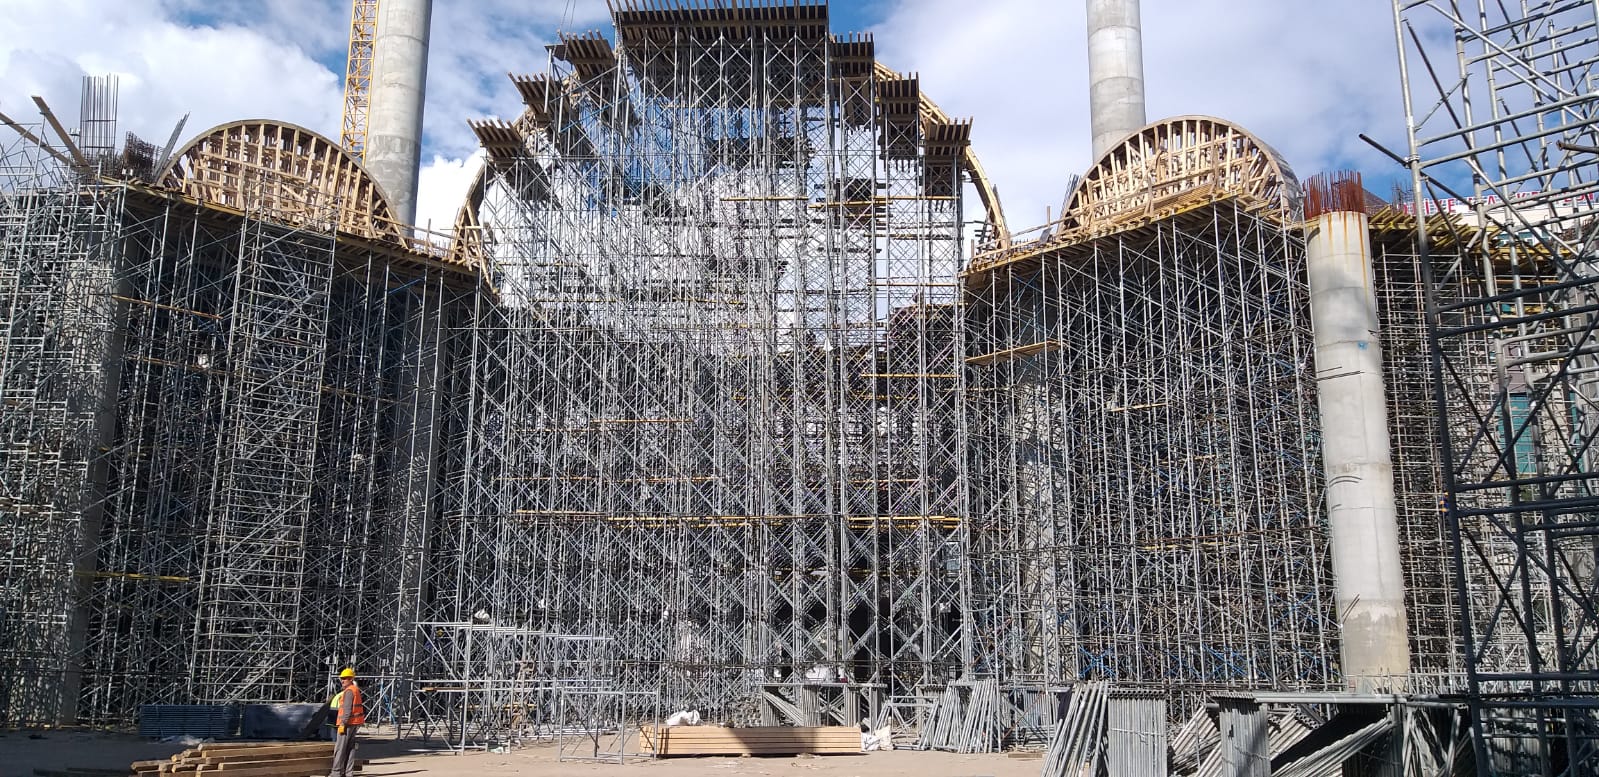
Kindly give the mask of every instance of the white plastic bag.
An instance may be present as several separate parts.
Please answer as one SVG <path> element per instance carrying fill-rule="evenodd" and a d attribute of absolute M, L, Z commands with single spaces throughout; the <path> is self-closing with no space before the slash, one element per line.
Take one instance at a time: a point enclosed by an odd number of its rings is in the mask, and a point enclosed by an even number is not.
<path fill-rule="evenodd" d="M 697 710 L 684 710 L 675 713 L 668 717 L 665 723 L 667 727 L 678 726 L 692 726 L 699 725 L 701 721 L 701 717 Z"/>

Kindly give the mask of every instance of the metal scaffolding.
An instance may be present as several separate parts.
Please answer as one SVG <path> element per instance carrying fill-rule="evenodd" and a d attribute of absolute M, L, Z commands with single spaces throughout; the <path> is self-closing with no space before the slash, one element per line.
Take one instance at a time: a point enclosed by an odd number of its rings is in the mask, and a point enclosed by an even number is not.
<path fill-rule="evenodd" d="M 1416 243 L 1416 220 L 1402 204 L 1384 206 L 1371 216 L 1371 239 L 1381 319 L 1391 436 L 1413 660 L 1412 689 L 1417 692 L 1458 691 L 1464 682 L 1463 655 L 1459 648 L 1461 627 L 1449 559 L 1451 540 L 1445 513 L 1442 454 L 1437 443 L 1438 414 L 1426 365 L 1430 356 L 1426 312 L 1426 286 Z M 1438 299 L 1455 302 L 1474 294 L 1470 279 L 1450 270 L 1455 256 L 1434 251 L 1430 256 Z M 1460 360 L 1487 360 L 1488 352 L 1481 341 L 1464 343 L 1471 351 L 1457 355 Z M 1462 224 L 1436 215 L 1434 229 L 1462 230 Z"/>
<path fill-rule="evenodd" d="M 1599 772 L 1599 568 L 1595 444 L 1599 436 L 1594 338 L 1599 277 L 1594 268 L 1595 195 L 1599 188 L 1599 98 L 1593 93 L 1599 8 L 1591 3 L 1479 3 L 1469 10 L 1439 0 L 1395 0 L 1394 10 L 1408 120 L 1414 215 L 1455 212 L 1455 219 L 1421 218 L 1414 233 L 1428 292 L 1432 390 L 1440 418 L 1439 437 L 1470 703 L 1480 773 L 1587 775 Z"/>
<path fill-rule="evenodd" d="M 1092 679 L 1168 685 L 1191 707 L 1204 691 L 1228 687 L 1320 689 L 1334 684 L 1337 654 L 1331 625 L 1315 434 L 1302 242 L 1284 223 L 1226 200 L 1148 226 L 1054 248 L 1033 260 L 1012 261 L 982 277 L 973 302 L 973 453 L 986 466 L 977 479 L 994 484 L 973 510 L 974 560 L 982 602 L 973 614 L 985 639 L 981 655 L 996 675 L 1049 683 Z"/>
<path fill-rule="evenodd" d="M 0 723 L 53 722 L 71 702 L 74 677 L 61 659 L 82 641 L 82 613 L 74 607 L 85 559 L 81 539 L 96 533 L 99 517 L 89 484 L 107 420 L 102 402 L 111 343 L 107 340 L 109 266 L 106 256 L 118 246 L 118 226 L 113 215 L 121 205 L 121 192 L 115 187 L 74 183 L 75 173 L 21 138 L 0 150 L 0 267 L 0 334 L 0 512 L 6 516 L 0 540 Z M 32 127 L 35 137 L 46 136 L 44 127 Z"/>
<path fill-rule="evenodd" d="M 260 211 L 263 199 L 250 191 L 238 235 L 239 245 L 230 304 L 220 312 L 230 324 L 222 348 L 229 357 L 222 365 L 220 393 L 225 415 L 211 468 L 199 584 L 199 610 L 193 622 L 194 647 L 189 682 L 199 697 L 221 701 L 264 701 L 292 697 L 303 599 L 315 472 L 320 464 L 315 457 L 336 240 L 320 213 L 303 228 L 289 228 L 283 215 Z M 279 181 L 256 179 L 254 186 L 277 189 Z"/>
<path fill-rule="evenodd" d="M 880 682 L 898 690 L 953 678 L 963 667 L 965 451 L 960 443 L 961 337 L 958 292 L 967 124 L 948 120 L 921 96 L 918 82 L 875 65 L 870 38 L 829 36 L 826 4 L 804 3 L 670 13 L 628 6 L 616 10 L 617 48 L 598 34 L 563 37 L 544 76 L 513 78 L 527 106 L 515 123 L 475 123 L 490 160 L 460 227 L 485 260 L 487 284 L 462 347 L 472 352 L 470 398 L 453 418 L 465 452 L 446 495 L 459 598 L 440 620 L 463 620 L 479 611 L 495 623 L 610 638 L 620 663 L 616 691 L 660 691 L 663 705 L 695 707 L 713 719 L 757 721 L 762 685 L 822 681 Z"/>
<path fill-rule="evenodd" d="M 1126 139 L 1073 185 L 1062 218 L 1038 233 L 1010 234 L 969 145 L 970 123 L 949 119 L 914 78 L 877 63 L 870 38 L 830 34 L 826 3 L 612 5 L 616 35 L 563 35 L 543 76 L 512 76 L 524 105 L 516 120 L 472 122 L 487 158 L 445 250 L 416 240 L 347 152 L 317 133 L 278 122 L 236 122 L 211 129 L 171 155 L 130 139 L 120 154 L 96 140 L 93 171 L 45 142 L 45 131 L 0 142 L 0 724 L 134 718 L 138 704 L 316 700 L 339 665 L 376 678 L 373 711 L 461 748 L 576 731 L 592 738 L 656 717 L 660 709 L 698 709 L 708 720 L 848 724 L 901 711 L 948 725 L 974 708 L 983 748 L 1047 733 L 1063 685 L 1109 682 L 1170 692 L 1174 717 L 1188 717 L 1209 691 L 1331 690 L 1342 686 L 1328 547 L 1300 187 L 1277 153 L 1241 128 L 1218 119 L 1182 117 L 1150 125 Z M 1476 698 L 1550 705 L 1592 683 L 1593 548 L 1586 492 L 1590 344 L 1584 242 L 1399 211 L 1371 214 L 1416 689 L 1448 688 L 1462 669 L 1474 671 Z M 1552 753 L 1508 745 L 1509 728 L 1549 722 L 1479 703 L 1484 739 L 1498 754 Z M 91 95 L 98 137 L 114 126 L 114 96 Z M 1447 390 L 1417 366 L 1436 343 Z M 1454 447 L 1439 450 L 1427 431 L 1442 418 Z M 1450 587 L 1441 564 L 1452 549 L 1463 574 Z M 1572 206 L 1539 200 L 1566 229 Z"/>
<path fill-rule="evenodd" d="M 5 722 L 127 721 L 143 703 L 315 700 L 326 686 L 330 667 L 357 661 L 375 674 L 413 656 L 436 454 L 431 437 L 443 364 L 440 329 L 472 285 L 472 273 L 374 226 L 372 204 L 332 143 L 295 128 L 259 123 L 204 134 L 164 173 L 104 153 L 93 178 L 52 165 L 33 142 L 6 148 L 1 168 L 14 174 L 0 186 L 0 240 L 7 299 L 3 423 L 10 441 L 2 478 L 16 518 L 5 522 L 3 639 L 0 654 Z M 233 179 L 236 209 L 174 196 L 226 162 L 222 154 L 310 157 Z M 159 189 L 146 181 L 170 175 Z"/>
<path fill-rule="evenodd" d="M 1158 122 L 1129 138 L 1075 186 L 1063 217 L 1032 240 L 981 252 L 968 272 L 969 454 L 978 488 L 972 500 L 973 610 L 979 667 L 1014 682 L 1049 683 L 1097 680 L 1165 686 L 1182 716 L 1220 688 L 1332 689 L 1342 687 L 1330 573 L 1298 182 L 1272 150 L 1241 129 L 1216 119 L 1187 117 Z M 1437 460 L 1425 438 L 1435 416 L 1414 365 L 1424 350 L 1416 261 L 1402 212 L 1377 213 L 1379 318 L 1394 389 L 1388 396 L 1402 498 L 1400 522 L 1417 690 L 1449 688 L 1457 679 L 1450 604 L 1444 577 Z"/>

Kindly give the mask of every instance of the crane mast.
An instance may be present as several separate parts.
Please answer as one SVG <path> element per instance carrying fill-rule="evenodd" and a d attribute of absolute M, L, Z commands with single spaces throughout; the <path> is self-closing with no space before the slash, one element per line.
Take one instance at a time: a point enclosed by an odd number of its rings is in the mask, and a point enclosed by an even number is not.
<path fill-rule="evenodd" d="M 374 41 L 379 0 L 353 0 L 346 68 L 340 142 L 354 156 L 364 161 L 368 126 Z"/>

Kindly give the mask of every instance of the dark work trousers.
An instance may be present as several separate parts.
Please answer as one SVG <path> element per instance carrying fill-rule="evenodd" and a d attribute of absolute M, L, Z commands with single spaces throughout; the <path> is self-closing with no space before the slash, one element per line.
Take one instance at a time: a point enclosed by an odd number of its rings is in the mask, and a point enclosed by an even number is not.
<path fill-rule="evenodd" d="M 345 726 L 345 733 L 337 736 L 332 765 L 329 772 L 329 777 L 351 777 L 354 772 L 354 752 L 356 748 L 355 740 L 359 727 L 355 725 Z"/>

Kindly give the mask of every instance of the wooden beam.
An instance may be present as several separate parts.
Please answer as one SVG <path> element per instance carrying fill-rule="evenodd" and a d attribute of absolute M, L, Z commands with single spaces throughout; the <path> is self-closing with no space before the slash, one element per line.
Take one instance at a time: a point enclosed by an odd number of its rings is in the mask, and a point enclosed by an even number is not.
<path fill-rule="evenodd" d="M 63 126 L 54 114 L 42 97 L 36 95 L 31 97 L 46 120 L 57 133 L 61 141 L 70 153 L 76 164 L 82 171 L 87 172 L 91 170 L 91 166 L 82 152 L 72 140 Z"/>

